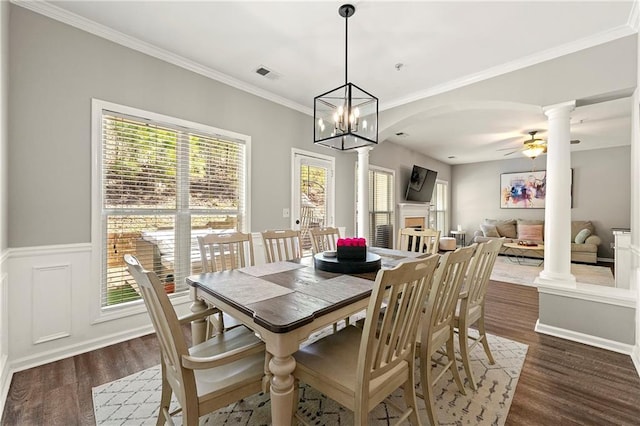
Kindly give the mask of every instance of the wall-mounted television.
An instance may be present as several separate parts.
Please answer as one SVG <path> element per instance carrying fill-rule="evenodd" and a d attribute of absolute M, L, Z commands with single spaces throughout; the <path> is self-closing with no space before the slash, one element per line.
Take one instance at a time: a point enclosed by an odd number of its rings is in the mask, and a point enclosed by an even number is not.
<path fill-rule="evenodd" d="M 436 171 L 431 170 L 415 165 L 414 164 L 410 177 L 405 196 L 407 201 L 424 202 L 430 202 L 432 197 L 437 175 Z"/>

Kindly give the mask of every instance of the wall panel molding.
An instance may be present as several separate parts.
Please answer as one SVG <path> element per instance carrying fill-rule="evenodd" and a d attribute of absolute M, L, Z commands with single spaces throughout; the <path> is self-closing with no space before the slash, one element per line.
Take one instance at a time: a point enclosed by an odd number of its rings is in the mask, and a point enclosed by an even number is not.
<path fill-rule="evenodd" d="M 37 266 L 32 268 L 32 294 L 31 303 L 32 325 L 32 344 L 38 344 L 70 336 L 72 332 L 72 298 L 71 281 L 72 273 L 70 264 L 60 264 L 47 266 Z M 49 310 L 49 306 L 56 306 L 55 313 Z M 42 314 L 50 311 L 51 315 Z"/>
<path fill-rule="evenodd" d="M 553 336 L 576 342 L 577 342 L 604 349 L 627 355 L 631 355 L 634 347 L 631 345 L 607 339 L 570 330 L 544 324 L 540 323 L 540 320 L 537 320 L 535 328 L 536 332 Z"/>
<path fill-rule="evenodd" d="M 100 284 L 92 273 L 92 260 L 96 260 L 91 244 L 79 244 L 57 245 L 11 249 L 6 265 L 8 274 L 7 287 L 7 314 L 11 320 L 8 325 L 8 334 L 11 347 L 8 353 L 9 369 L 14 372 L 72 356 L 153 332 L 146 310 L 124 317 L 98 323 L 93 322 L 100 308 Z"/>

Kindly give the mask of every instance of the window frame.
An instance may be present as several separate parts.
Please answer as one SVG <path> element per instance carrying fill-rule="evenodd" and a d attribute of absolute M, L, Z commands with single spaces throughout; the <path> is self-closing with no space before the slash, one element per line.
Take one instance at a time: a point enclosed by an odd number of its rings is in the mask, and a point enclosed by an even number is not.
<path fill-rule="evenodd" d="M 392 225 L 392 234 L 391 236 L 392 248 L 395 240 L 394 233 L 397 232 L 395 229 L 396 213 L 396 207 L 397 203 L 395 202 L 396 194 L 395 195 L 396 187 L 396 174 L 395 170 L 370 164 L 369 167 L 369 173 L 373 172 L 374 173 L 378 172 L 385 173 L 391 176 L 391 183 L 389 187 L 391 191 L 390 197 L 390 205 L 391 209 L 388 211 L 380 211 L 372 210 L 370 204 L 368 207 L 369 227 L 370 229 L 367 235 L 371 235 L 371 232 L 375 233 L 375 229 L 372 229 L 373 223 L 373 216 L 377 213 L 389 214 L 390 220 L 389 224 Z M 375 197 L 374 189 L 369 184 L 369 191 L 368 198 Z"/>
<path fill-rule="evenodd" d="M 92 300 L 93 323 L 99 323 L 137 314 L 146 311 L 143 301 L 139 300 L 110 306 L 102 306 L 103 274 L 107 255 L 104 251 L 106 240 L 106 225 L 103 220 L 103 194 L 102 145 L 103 111 L 109 111 L 118 114 L 146 120 L 161 125 L 183 128 L 210 136 L 245 144 L 244 172 L 244 215 L 242 223 L 245 232 L 250 232 L 251 226 L 251 137 L 246 135 L 217 128 L 207 125 L 93 98 L 91 106 L 91 147 L 92 151 L 91 178 L 91 189 L 92 193 L 91 202 L 91 272 L 92 282 L 97 284 L 91 286 Z M 174 305 L 186 303 L 190 301 L 189 291 L 183 291 L 170 298 Z M 184 215 L 184 205 L 177 205 L 175 210 L 176 226 L 179 227 L 180 216 Z M 187 205 L 188 218 L 193 214 L 203 213 L 202 209 L 189 210 Z M 155 214 L 162 213 L 167 210 L 159 209 L 154 209 Z M 178 203 L 183 204 L 179 197 Z"/>
<path fill-rule="evenodd" d="M 435 229 L 441 230 L 441 236 L 448 236 L 450 231 L 449 226 L 449 208 L 450 210 L 449 201 L 449 182 L 445 180 L 437 179 L 436 180 L 431 201 L 429 204 L 429 221 L 428 226 L 430 227 L 432 220 L 432 216 L 435 223 Z M 445 199 L 443 203 L 445 209 L 441 210 L 437 209 L 438 200 L 437 196 L 439 184 L 444 186 L 443 194 Z M 438 213 L 441 213 L 444 218 L 444 224 L 440 227 L 438 223 Z"/>

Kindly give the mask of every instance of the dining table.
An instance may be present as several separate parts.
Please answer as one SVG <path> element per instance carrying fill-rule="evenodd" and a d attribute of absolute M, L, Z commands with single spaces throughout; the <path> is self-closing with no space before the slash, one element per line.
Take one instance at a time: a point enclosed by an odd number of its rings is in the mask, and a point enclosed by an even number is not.
<path fill-rule="evenodd" d="M 315 266 L 314 259 L 324 254 L 224 271 L 203 273 L 186 277 L 192 302 L 191 311 L 196 313 L 206 309 L 210 305 L 214 305 L 255 332 L 265 343 L 268 362 L 265 371 L 265 388 L 269 386 L 271 405 L 272 425 L 292 425 L 296 392 L 293 375 L 296 365 L 294 354 L 300 346 L 312 333 L 366 309 L 377 272 L 368 272 L 351 274 L 325 271 Z M 405 261 L 430 255 L 425 253 L 370 247 L 368 251 L 379 256 L 382 269 L 392 268 Z M 204 341 L 206 334 L 206 320 L 192 322 L 192 340 L 194 344 Z"/>

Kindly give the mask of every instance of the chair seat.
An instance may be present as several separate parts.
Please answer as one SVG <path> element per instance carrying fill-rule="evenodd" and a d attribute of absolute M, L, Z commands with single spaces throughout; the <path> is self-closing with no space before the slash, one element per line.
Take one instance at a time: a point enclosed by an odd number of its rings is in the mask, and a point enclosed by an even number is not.
<path fill-rule="evenodd" d="M 467 317 L 467 324 L 472 324 L 476 322 L 482 315 L 482 308 L 479 304 L 470 308 Z M 458 325 L 460 316 L 461 301 L 459 299 L 456 309 L 454 320 L 454 325 L 457 329 Z"/>
<path fill-rule="evenodd" d="M 218 393 L 227 393 L 235 387 L 241 387 L 251 382 L 259 382 L 264 374 L 264 352 L 242 358 L 237 361 L 217 367 L 200 370 L 194 370 L 198 397 L 201 401 L 204 394 L 206 400 L 218 397 Z M 229 351 L 260 341 L 251 330 L 244 327 L 238 327 L 215 336 L 200 344 L 196 345 L 189 349 L 190 355 L 204 358 L 222 354 Z M 261 390 L 258 385 L 257 391 Z"/>
<path fill-rule="evenodd" d="M 327 392 L 324 387 L 324 393 L 331 398 L 342 404 L 347 408 L 354 410 L 340 395 L 348 395 L 353 398 L 355 393 L 358 358 L 362 335 L 362 330 L 354 326 L 348 326 L 339 331 L 303 348 L 294 354 L 297 363 L 294 375 L 301 380 L 313 387 L 317 381 L 328 382 L 335 392 Z M 386 390 L 402 385 L 407 380 L 408 370 L 408 363 L 404 362 L 394 368 L 371 381 L 369 391 L 373 399 L 370 403 L 370 408 L 374 407 L 387 396 Z M 375 394 L 381 395 L 376 399 Z M 340 362 L 336 363 L 337 358 Z"/>

